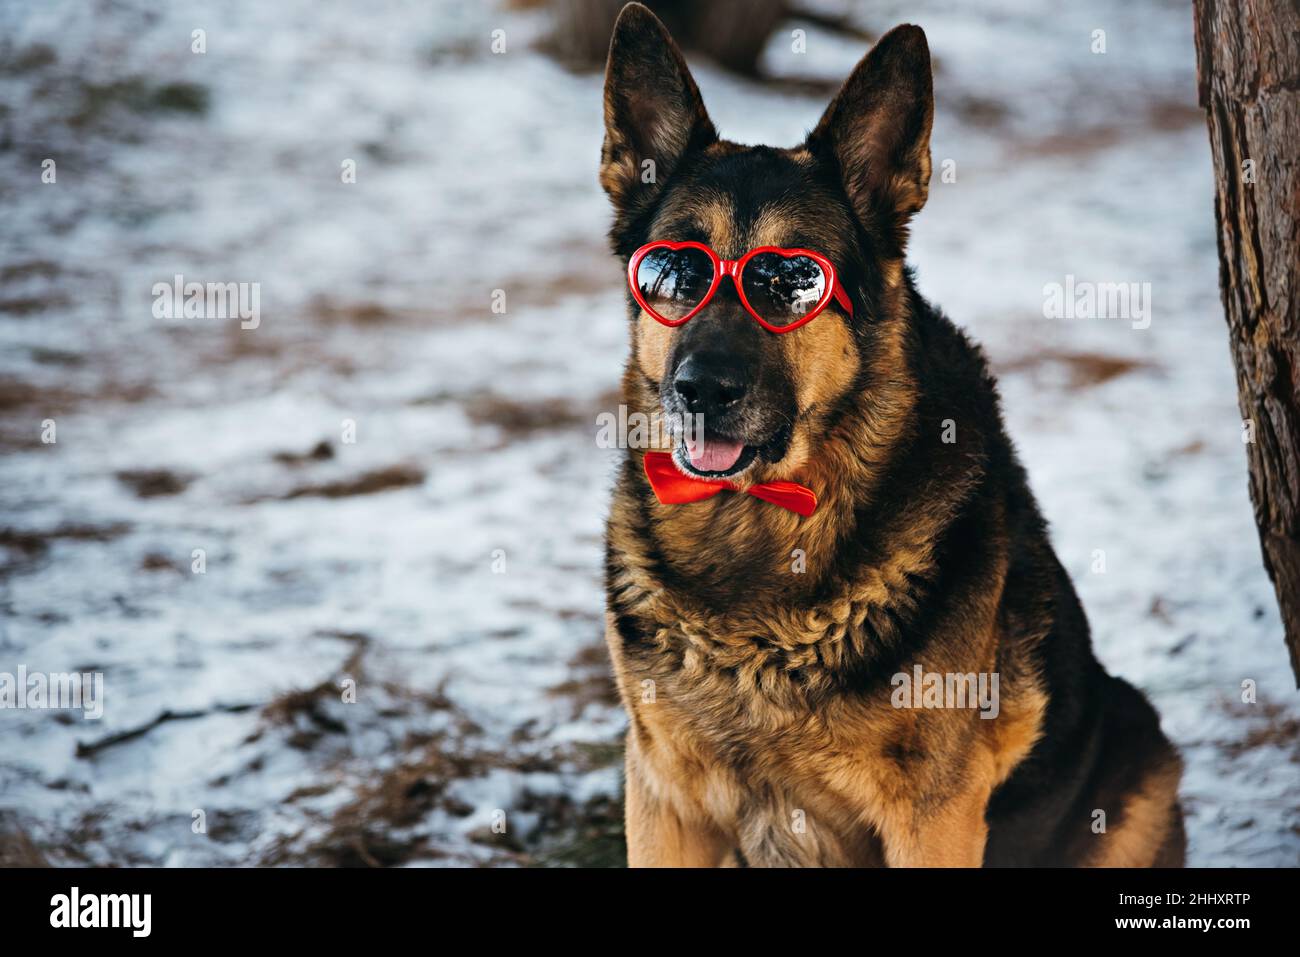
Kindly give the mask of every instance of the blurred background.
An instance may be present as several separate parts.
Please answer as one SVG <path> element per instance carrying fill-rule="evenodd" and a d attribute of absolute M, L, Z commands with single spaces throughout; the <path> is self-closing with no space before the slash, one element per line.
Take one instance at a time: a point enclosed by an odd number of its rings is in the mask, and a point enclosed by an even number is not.
<path fill-rule="evenodd" d="M 610 213 L 595 177 L 602 133 L 601 64 L 617 3 L 595 0 L 514 3 L 52 0 L 0 5 L 0 670 L 103 672 L 103 720 L 57 711 L 0 711 L 0 864 L 604 865 L 621 863 L 621 729 L 602 639 L 601 527 L 617 453 L 596 448 L 597 414 L 614 408 L 626 343 L 624 279 L 604 240 Z M 1300 862 L 1300 714 L 1248 499 L 1240 417 L 1217 286 L 1211 167 L 1204 119 L 1196 104 L 1192 19 L 1187 2 L 756 0 L 656 5 L 682 40 L 714 121 L 729 139 L 789 146 L 802 138 L 873 37 L 906 20 L 926 28 L 935 61 L 934 183 L 910 245 L 920 289 L 983 343 L 1000 377 L 1008 423 L 1091 621 L 1100 659 L 1151 695 L 1188 765 L 1183 791 L 1194 865 L 1294 865 Z M 1083 281 L 1151 283 L 1151 323 L 1043 317 L 1045 284 Z M 152 287 L 179 274 L 187 281 L 258 283 L 261 320 L 156 318 Z"/>

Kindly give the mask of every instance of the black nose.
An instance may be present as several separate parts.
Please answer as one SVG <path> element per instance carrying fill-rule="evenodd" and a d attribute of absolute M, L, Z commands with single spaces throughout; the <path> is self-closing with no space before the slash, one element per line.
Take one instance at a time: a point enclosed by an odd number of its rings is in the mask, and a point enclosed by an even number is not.
<path fill-rule="evenodd" d="M 674 388 L 690 413 L 721 414 L 736 406 L 749 390 L 749 382 L 744 370 L 726 356 L 720 354 L 696 353 L 687 357 L 679 366 L 674 377 Z"/>

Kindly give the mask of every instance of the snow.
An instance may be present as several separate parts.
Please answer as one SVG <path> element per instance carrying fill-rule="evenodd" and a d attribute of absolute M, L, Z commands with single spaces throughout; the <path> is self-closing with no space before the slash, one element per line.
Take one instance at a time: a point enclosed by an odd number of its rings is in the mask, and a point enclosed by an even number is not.
<path fill-rule="evenodd" d="M 595 447 L 596 414 L 612 407 L 627 343 L 620 269 L 603 246 L 609 211 L 594 177 L 601 136 L 600 76 L 567 72 L 535 49 L 546 15 L 479 5 L 373 0 L 357 10 L 303 0 L 116 4 L 113 15 L 87 18 L 71 0 L 0 12 L 7 59 L 49 46 L 53 61 L 1 72 L 0 163 L 0 380 L 0 529 L 0 671 L 103 671 L 106 714 L 96 723 L 53 711 L 0 711 L 0 806 L 54 863 L 208 864 L 337 862 L 358 808 L 371 861 L 386 835 L 396 864 L 524 863 L 618 790 L 617 743 L 623 724 L 602 664 L 601 529 L 617 453 Z M 1194 865 L 1295 865 L 1300 859 L 1300 713 L 1247 497 L 1242 429 L 1217 286 L 1210 154 L 1196 107 L 1190 13 L 1178 3 L 874 3 L 865 28 L 920 22 L 936 55 L 935 178 L 910 246 L 921 290 L 983 343 L 1000 374 L 1008 424 L 1089 616 L 1101 661 L 1149 693 L 1188 764 L 1183 790 Z M 692 58 L 708 107 L 726 136 L 748 142 L 794 143 L 815 123 L 825 100 L 735 78 Z M 180 272 L 187 280 L 261 283 L 262 323 L 153 318 L 151 286 Z M 1152 284 L 1152 321 L 1043 318 L 1043 286 L 1067 279 Z M 74 123 L 89 83 L 199 84 L 209 99 L 201 114 L 104 105 Z M 775 34 L 763 63 L 773 74 L 841 78 L 863 52 L 863 44 L 810 28 L 806 55 Z M 385 819 L 371 792 L 408 770 L 432 789 L 408 821 Z M 139 497 L 117 472 L 166 469 L 188 482 L 179 494 Z M 408 477 L 375 494 L 297 494 L 383 471 Z M 352 677 L 356 704 L 333 692 L 286 711 L 275 701 Z M 1095 356 L 1135 363 L 1104 381 L 1076 381 Z M 198 712 L 97 751 L 92 746 L 168 713 Z M 502 809 L 515 842 L 485 837 Z M 555 421 L 517 422 L 511 415 L 540 405 Z M 39 183 L 44 157 L 57 159 L 57 184 Z M 208 53 L 189 52 L 193 29 L 207 30 Z M 489 35 L 504 28 L 508 53 L 490 54 Z M 57 444 L 39 442 L 44 419 L 56 420 Z M 1090 53 L 1093 30 L 1106 30 L 1107 53 Z M 1258 704 L 1241 703 L 1244 680 L 1257 682 Z M 343 160 L 357 161 L 357 183 L 340 181 Z M 206 573 L 190 572 L 194 549 L 206 552 Z M 956 182 L 941 182 L 943 160 L 955 160 Z M 305 455 L 324 440 L 332 458 Z"/>

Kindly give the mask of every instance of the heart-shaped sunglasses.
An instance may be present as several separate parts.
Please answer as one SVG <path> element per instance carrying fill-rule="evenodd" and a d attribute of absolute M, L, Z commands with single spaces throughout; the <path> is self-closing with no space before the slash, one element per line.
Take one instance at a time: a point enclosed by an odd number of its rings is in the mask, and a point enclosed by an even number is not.
<path fill-rule="evenodd" d="M 632 293 L 640 307 L 662 324 L 675 327 L 687 322 L 710 302 L 725 275 L 731 275 L 741 303 L 760 325 L 774 333 L 786 333 L 814 319 L 833 299 L 852 317 L 852 302 L 838 282 L 833 265 L 826 257 L 809 250 L 767 246 L 752 249 L 736 260 L 724 260 L 703 243 L 658 241 L 641 246 L 629 261 L 628 276 Z"/>

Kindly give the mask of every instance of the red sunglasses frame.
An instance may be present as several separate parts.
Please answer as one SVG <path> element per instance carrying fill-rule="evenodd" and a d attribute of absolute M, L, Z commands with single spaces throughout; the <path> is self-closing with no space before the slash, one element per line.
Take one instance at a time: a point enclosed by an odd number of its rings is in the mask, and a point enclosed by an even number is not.
<path fill-rule="evenodd" d="M 725 260 L 704 243 L 690 241 L 674 242 L 666 241 L 655 241 L 642 246 L 631 257 L 628 268 L 628 281 L 633 295 L 639 306 L 660 324 L 672 327 L 683 325 L 701 311 L 713 298 L 724 276 L 731 276 L 739 298 L 746 311 L 762 326 L 769 331 L 778 334 L 786 333 L 805 325 L 822 312 L 833 298 L 851 318 L 854 313 L 850 299 L 840 284 L 834 267 L 830 260 L 818 253 L 807 249 L 764 246 L 750 250 L 736 260 Z M 819 265 L 828 280 L 825 290 L 816 305 L 797 321 L 785 326 L 775 326 L 763 319 L 747 300 L 740 278 L 745 267 L 752 258 L 762 253 L 773 253 L 786 258 L 802 256 L 812 259 Z M 650 306 L 639 290 L 636 278 L 638 267 L 648 254 L 659 249 L 676 250 L 685 248 L 697 249 L 707 254 L 713 265 L 713 280 L 707 292 L 698 304 L 680 320 L 668 320 Z"/>

